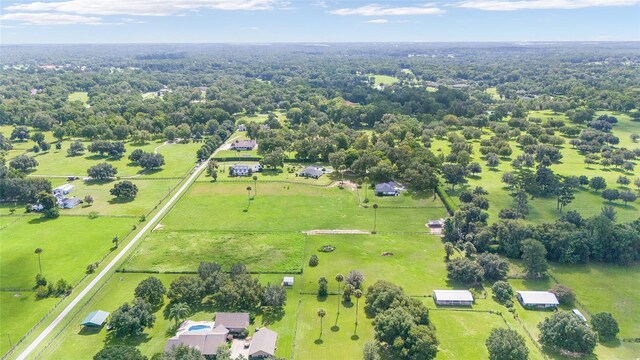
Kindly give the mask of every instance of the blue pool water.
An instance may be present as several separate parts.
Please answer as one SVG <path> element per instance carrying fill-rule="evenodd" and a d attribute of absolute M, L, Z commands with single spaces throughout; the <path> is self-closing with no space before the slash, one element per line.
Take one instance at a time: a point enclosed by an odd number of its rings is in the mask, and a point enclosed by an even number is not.
<path fill-rule="evenodd" d="M 189 327 L 188 331 L 208 330 L 210 329 L 210 326 L 206 325 L 192 325 L 194 326 Z"/>

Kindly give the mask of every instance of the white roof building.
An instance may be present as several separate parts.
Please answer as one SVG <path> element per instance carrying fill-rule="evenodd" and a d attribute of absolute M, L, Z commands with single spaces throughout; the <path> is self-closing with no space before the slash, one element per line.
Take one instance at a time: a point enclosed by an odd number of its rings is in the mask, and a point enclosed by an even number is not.
<path fill-rule="evenodd" d="M 545 291 L 517 291 L 517 295 L 518 299 L 523 306 L 532 307 L 544 308 L 557 307 L 559 303 L 556 297 L 553 293 Z"/>
<path fill-rule="evenodd" d="M 284 277 L 283 279 L 282 286 L 293 286 L 294 284 L 294 277 Z"/>
<path fill-rule="evenodd" d="M 466 290 L 434 290 L 433 295 L 434 301 L 439 305 L 459 305 L 468 306 L 472 305 L 474 300 L 472 295 L 470 291 Z"/>

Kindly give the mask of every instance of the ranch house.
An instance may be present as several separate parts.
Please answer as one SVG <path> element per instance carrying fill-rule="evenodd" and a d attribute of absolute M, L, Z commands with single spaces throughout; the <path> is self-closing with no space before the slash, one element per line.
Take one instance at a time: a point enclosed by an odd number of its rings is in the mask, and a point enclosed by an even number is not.
<path fill-rule="evenodd" d="M 530 308 L 556 308 L 559 304 L 559 303 L 556 297 L 553 293 L 545 291 L 517 291 L 517 297 L 522 306 Z"/>
<path fill-rule="evenodd" d="M 236 142 L 232 143 L 231 147 L 229 147 L 233 150 L 240 151 L 249 151 L 254 149 L 257 145 L 256 141 L 254 140 L 237 140 Z"/>
<path fill-rule="evenodd" d="M 437 305 L 467 306 L 472 306 L 474 301 L 473 296 L 471 292 L 467 290 L 433 290 L 433 296 L 434 300 Z"/>

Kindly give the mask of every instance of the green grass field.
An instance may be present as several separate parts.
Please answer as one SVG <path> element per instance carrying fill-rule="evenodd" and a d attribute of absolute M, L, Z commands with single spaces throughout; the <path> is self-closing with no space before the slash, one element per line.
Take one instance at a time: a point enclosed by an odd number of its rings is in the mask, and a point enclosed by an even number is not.
<path fill-rule="evenodd" d="M 318 229 L 356 229 L 368 231 L 373 230 L 374 222 L 373 209 L 359 207 L 355 190 L 280 183 L 258 183 L 256 196 L 249 202 L 246 187 L 252 183 L 199 183 L 194 185 L 163 223 L 170 230 L 181 230 L 266 231 L 298 231 Z M 378 232 L 392 231 L 426 231 L 425 223 L 429 219 L 443 217 L 446 213 L 444 207 L 432 207 L 434 208 L 378 209 Z M 224 221 L 214 221 L 220 214 L 225 214 Z M 411 223 L 407 224 L 406 218 L 413 219 Z"/>
<path fill-rule="evenodd" d="M 187 271 L 196 271 L 200 262 L 217 262 L 227 270 L 236 263 L 246 264 L 249 271 L 254 272 L 284 272 L 293 273 L 300 272 L 302 268 L 304 243 L 304 235 L 293 233 L 221 233 L 202 231 L 167 231 L 160 229 L 153 232 L 140 246 L 130 260 L 121 267 L 130 270 Z"/>
<path fill-rule="evenodd" d="M 391 85 L 399 82 L 399 79 L 393 76 L 384 75 L 372 74 L 368 74 L 368 77 L 373 77 L 375 78 L 375 82 L 374 86 L 376 86 L 380 84 L 387 85 Z"/>
<path fill-rule="evenodd" d="M 490 333 L 493 328 L 505 328 L 507 327 L 502 318 L 497 315 L 486 313 L 463 311 L 431 310 L 430 317 L 436 328 L 437 337 L 440 343 L 438 355 L 435 359 L 486 359 L 489 355 L 485 345 L 485 340 L 489 337 Z"/>
<path fill-rule="evenodd" d="M 502 158 L 499 166 L 494 170 L 488 168 L 479 151 L 480 143 L 476 140 L 472 142 L 474 148 L 473 161 L 479 162 L 483 168 L 482 173 L 475 177 L 469 178 L 468 184 L 456 187 L 456 191 L 452 191 L 449 185 L 445 187 L 456 203 L 461 190 L 481 186 L 489 192 L 490 207 L 489 211 L 490 217 L 489 221 L 494 222 L 498 220 L 498 214 L 501 209 L 513 206 L 513 200 L 509 195 L 510 191 L 506 187 L 501 180 L 503 173 L 513 171 L 510 162 L 523 152 L 515 141 L 509 142 L 514 153 L 508 158 Z M 584 157 L 568 144 L 568 138 L 566 143 L 561 150 L 563 157 L 559 164 L 554 164 L 550 168 L 559 175 L 568 176 L 576 176 L 585 175 L 589 177 L 600 176 L 605 178 L 609 188 L 617 188 L 616 180 L 621 174 L 631 178 L 638 176 L 637 170 L 633 172 L 625 172 L 620 169 L 609 168 L 605 169 L 597 165 L 588 167 L 584 162 Z M 575 193 L 575 199 L 572 203 L 565 207 L 565 211 L 576 210 L 586 217 L 598 214 L 603 206 L 610 205 L 616 209 L 619 222 L 632 221 L 638 218 L 638 212 L 640 208 L 640 201 L 624 205 L 621 201 L 610 203 L 603 199 L 600 194 L 584 187 Z M 556 200 L 554 196 L 547 198 L 537 198 L 529 201 L 529 213 L 527 220 L 534 223 L 553 221 L 562 216 L 556 208 Z M 625 138 L 630 142 L 629 136 L 630 132 L 629 127 L 635 125 L 627 118 L 616 113 L 620 121 L 614 128 L 613 133 L 621 139 Z M 546 120 L 553 118 L 568 121 L 563 114 L 555 114 L 549 111 L 530 112 L 529 117 L 537 117 Z M 439 139 L 433 141 L 431 149 L 437 154 L 449 152 L 449 143 L 445 140 Z M 486 128 L 484 138 L 488 138 L 492 135 Z"/>
<path fill-rule="evenodd" d="M 496 88 L 494 87 L 489 88 L 485 89 L 485 93 L 489 94 L 495 100 L 501 100 L 502 98 L 498 93 Z"/>
<path fill-rule="evenodd" d="M 34 292 L 6 291 L 0 291 L 0 322 L 2 325 L 2 336 L 0 336 L 0 354 L 4 354 L 10 349 L 9 336 L 14 344 L 23 336 L 28 332 L 30 328 L 40 320 L 60 299 L 56 298 L 36 299 Z"/>
<path fill-rule="evenodd" d="M 175 323 L 167 319 L 164 314 L 165 306 L 155 312 L 156 320 L 153 328 L 147 330 L 144 336 L 126 340 L 115 339 L 109 336 L 105 328 L 88 331 L 83 329 L 79 324 L 86 314 L 96 309 L 112 312 L 123 303 L 132 301 L 134 290 L 138 283 L 149 276 L 145 274 L 115 274 L 95 296 L 72 313 L 71 322 L 62 335 L 55 339 L 45 350 L 42 357 L 53 359 L 71 359 L 90 358 L 107 344 L 128 344 L 137 346 L 145 355 L 150 356 L 163 351 L 167 339 L 175 334 Z M 257 327 L 267 326 L 278 333 L 278 338 L 276 355 L 286 358 L 290 358 L 293 345 L 293 331 L 298 303 L 296 296 L 298 290 L 295 286 L 287 290 L 288 299 L 283 316 L 270 316 L 258 315 L 250 327 L 251 332 Z M 212 320 L 215 314 L 215 309 L 206 308 L 188 317 L 194 320 Z M 279 283 L 282 279 L 282 275 L 260 275 L 259 280 L 263 283 Z M 179 275 L 153 275 L 160 279 L 166 287 Z"/>
<path fill-rule="evenodd" d="M 68 97 L 68 101 L 79 101 L 85 104 L 85 105 L 88 104 L 89 98 L 88 93 L 86 92 L 80 92 L 76 92 L 70 93 Z"/>

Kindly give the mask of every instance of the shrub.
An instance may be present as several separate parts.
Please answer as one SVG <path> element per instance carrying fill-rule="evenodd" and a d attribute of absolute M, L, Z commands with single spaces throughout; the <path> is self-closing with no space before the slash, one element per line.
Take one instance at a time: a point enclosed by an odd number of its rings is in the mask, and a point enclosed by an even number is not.
<path fill-rule="evenodd" d="M 88 214 L 88 218 L 91 219 L 95 219 L 99 217 L 99 213 L 96 211 L 92 211 Z"/>
<path fill-rule="evenodd" d="M 333 252 L 335 249 L 335 247 L 331 245 L 324 245 L 318 249 L 318 251 L 327 253 L 329 252 Z"/>
<path fill-rule="evenodd" d="M 492 287 L 492 291 L 494 296 L 499 303 L 506 305 L 507 301 L 511 301 L 510 299 L 513 297 L 514 293 L 512 288 L 508 282 L 504 281 L 496 281 Z"/>
<path fill-rule="evenodd" d="M 310 267 L 314 267 L 318 265 L 319 264 L 319 260 L 317 256 L 316 255 L 312 255 L 309 260 L 309 265 Z"/>
<path fill-rule="evenodd" d="M 560 304 L 568 306 L 573 306 L 575 302 L 575 295 L 570 288 L 564 286 L 556 283 L 550 291 L 551 293 L 555 294 Z"/>
<path fill-rule="evenodd" d="M 603 312 L 596 314 L 592 317 L 591 322 L 593 329 L 598 333 L 600 337 L 604 339 L 608 339 L 615 338 L 619 331 L 618 322 L 613 318 L 612 314 Z"/>

